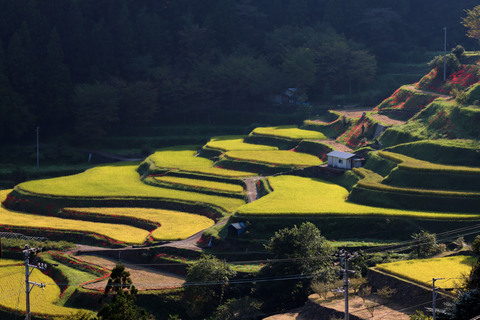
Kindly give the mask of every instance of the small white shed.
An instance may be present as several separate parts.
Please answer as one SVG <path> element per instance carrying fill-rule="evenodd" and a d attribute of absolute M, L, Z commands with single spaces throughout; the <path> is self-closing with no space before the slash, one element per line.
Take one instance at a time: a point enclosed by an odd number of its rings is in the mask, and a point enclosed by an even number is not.
<path fill-rule="evenodd" d="M 354 161 L 354 158 L 357 156 L 354 154 L 345 152 L 337 151 L 333 151 L 327 154 L 328 160 L 328 166 L 331 167 L 345 169 L 351 169 L 354 167 L 360 167 L 362 162 Z"/>

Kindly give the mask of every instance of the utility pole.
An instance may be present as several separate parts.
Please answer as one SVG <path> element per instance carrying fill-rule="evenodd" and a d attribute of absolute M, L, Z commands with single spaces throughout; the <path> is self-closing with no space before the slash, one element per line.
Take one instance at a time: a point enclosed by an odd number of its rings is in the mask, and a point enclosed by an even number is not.
<path fill-rule="evenodd" d="M 437 294 L 438 294 L 437 289 L 440 289 L 435 287 L 435 282 L 438 280 L 442 280 L 446 278 L 433 278 L 432 285 L 433 298 L 432 301 L 432 306 L 433 320 L 437 319 L 436 318 L 435 302 Z"/>
<path fill-rule="evenodd" d="M 349 285 L 348 274 L 350 273 L 354 273 L 356 272 L 352 270 L 348 270 L 348 262 L 349 260 L 358 256 L 358 253 L 356 252 L 352 254 L 343 249 L 339 252 L 338 256 L 341 260 L 340 263 L 343 259 L 344 263 L 344 268 L 342 271 L 344 274 L 344 288 L 343 288 L 345 299 L 345 320 L 349 320 L 349 295 L 348 297 L 349 289 Z"/>
<path fill-rule="evenodd" d="M 36 167 L 38 172 L 39 169 L 39 131 L 40 127 L 37 126 L 36 128 L 36 132 L 37 146 L 37 162 Z"/>
<path fill-rule="evenodd" d="M 34 270 L 29 268 L 36 268 L 44 271 L 47 267 L 47 265 L 43 263 L 39 263 L 36 265 L 31 265 L 29 262 L 31 253 L 35 253 L 42 250 L 39 248 L 30 248 L 26 243 L 24 252 L 25 256 L 25 282 L 26 304 L 26 315 L 25 320 L 31 320 L 30 301 L 30 293 L 34 286 L 37 286 L 41 288 L 45 288 L 45 284 L 41 283 L 33 282 L 29 280 L 32 271 Z"/>
<path fill-rule="evenodd" d="M 446 50 L 447 34 L 447 29 L 448 28 L 444 27 L 444 70 L 443 81 L 446 82 Z"/>

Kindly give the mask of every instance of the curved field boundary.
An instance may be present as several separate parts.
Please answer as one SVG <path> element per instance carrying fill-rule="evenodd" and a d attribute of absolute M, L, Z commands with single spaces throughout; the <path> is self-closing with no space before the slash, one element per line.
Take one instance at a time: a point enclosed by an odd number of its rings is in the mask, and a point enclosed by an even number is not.
<path fill-rule="evenodd" d="M 52 278 L 35 269 L 32 273 L 30 280 L 39 283 L 46 283 L 47 285 L 43 290 L 38 288 L 33 290 L 30 295 L 31 302 L 40 301 L 42 303 L 31 303 L 31 312 L 35 318 L 51 318 L 55 316 L 68 316 L 81 310 L 77 309 L 54 305 L 60 296 L 60 290 L 59 286 L 55 284 Z M 2 286 L 2 299 L 0 302 L 0 309 L 16 315 L 20 314 L 25 315 L 25 294 L 16 295 L 20 292 L 18 285 L 21 284 L 24 277 L 24 267 L 19 266 L 17 267 L 0 267 L 0 282 Z"/>
<path fill-rule="evenodd" d="M 399 168 L 405 170 L 415 171 L 432 172 L 446 172 L 450 173 L 459 174 L 480 175 L 480 168 L 476 168 L 463 166 L 443 165 L 415 159 L 407 156 L 386 151 L 379 151 L 378 154 L 382 157 L 393 161 L 397 163 Z"/>
<path fill-rule="evenodd" d="M 362 181 L 361 179 L 356 186 L 381 191 L 400 193 L 422 195 L 436 196 L 440 197 L 463 198 L 480 198 L 480 192 L 451 191 L 441 190 L 422 189 L 408 188 L 404 188 L 398 187 L 382 184 L 383 177 L 369 170 L 362 168 L 355 168 L 354 172 L 362 177 Z"/>
<path fill-rule="evenodd" d="M 461 279 L 464 274 L 468 274 L 477 260 L 477 257 L 467 256 L 453 256 L 449 257 L 425 259 L 420 259 L 404 261 L 400 261 L 376 265 L 376 269 L 380 270 L 385 272 L 423 285 L 430 286 L 432 285 L 432 278 L 439 277 L 445 278 L 445 280 L 437 283 L 440 288 L 458 288 L 461 284 Z"/>
<path fill-rule="evenodd" d="M 252 151 L 231 151 L 224 154 L 224 157 L 229 160 L 244 161 L 271 165 L 276 166 L 289 166 L 293 168 L 300 168 L 312 166 L 317 166 L 324 163 L 317 157 L 309 154 L 289 151 L 280 150 L 278 151 L 264 151 L 260 152 Z"/>
<path fill-rule="evenodd" d="M 297 140 L 297 141 L 309 139 L 316 139 L 321 140 L 326 139 L 325 135 L 318 131 L 314 131 L 310 130 L 300 129 L 295 126 L 278 126 L 276 127 L 259 127 L 253 130 L 252 134 L 259 136 L 265 136 L 293 140 Z"/>
<path fill-rule="evenodd" d="M 100 208 L 70 208 L 62 211 L 74 212 L 78 220 L 87 218 L 110 222 L 124 218 L 126 219 L 146 221 L 155 226 L 154 228 L 146 229 L 151 233 L 147 236 L 157 241 L 164 241 L 183 240 L 197 233 L 214 225 L 213 220 L 201 215 L 175 211 L 144 208 Z"/>
<path fill-rule="evenodd" d="M 295 148 L 301 140 L 297 139 L 291 139 L 272 136 L 263 135 L 259 135 L 254 133 L 252 133 L 245 138 L 245 142 L 252 144 L 264 145 L 276 147 L 280 150 L 289 150 Z"/>
<path fill-rule="evenodd" d="M 232 151 L 242 151 L 251 150 L 255 151 L 274 150 L 278 150 L 278 147 L 263 145 L 246 143 L 244 140 L 245 136 L 237 137 L 239 136 L 228 136 L 226 137 L 214 137 L 203 147 L 206 148 L 216 150 L 223 152 Z"/>
<path fill-rule="evenodd" d="M 424 211 L 421 209 L 411 210 L 391 208 L 385 204 L 375 206 L 355 203 L 347 201 L 348 191 L 341 186 L 317 179 L 283 175 L 268 178 L 271 186 L 274 191 L 255 201 L 242 206 L 237 211 L 237 216 L 268 216 L 272 217 L 287 216 L 300 216 L 304 217 L 319 216 L 347 216 L 356 217 L 375 216 L 443 220 L 441 219 L 465 220 L 469 219 L 480 220 L 480 214 L 460 213 L 454 213 L 459 207 L 457 202 L 455 209 L 448 212 L 434 211 L 430 208 Z M 381 192 L 376 192 L 374 200 L 386 198 Z M 478 205 L 479 199 L 468 199 Z M 402 194 L 401 201 L 409 200 Z M 472 206 L 478 213 L 478 206 Z M 425 196 L 416 196 L 422 200 Z M 375 193 L 375 190 L 368 190 Z"/>
<path fill-rule="evenodd" d="M 24 212 L 49 215 L 65 207 L 131 207 L 154 208 L 186 212 L 200 214 L 217 221 L 224 216 L 229 215 L 228 211 L 221 207 L 216 205 L 198 202 L 189 202 L 176 199 L 168 199 L 140 197 L 99 197 L 95 198 L 83 197 L 68 197 L 45 195 L 38 195 L 21 191 L 16 189 L 9 194 L 3 204 L 7 208 Z M 232 201 L 241 201 L 231 197 Z"/>

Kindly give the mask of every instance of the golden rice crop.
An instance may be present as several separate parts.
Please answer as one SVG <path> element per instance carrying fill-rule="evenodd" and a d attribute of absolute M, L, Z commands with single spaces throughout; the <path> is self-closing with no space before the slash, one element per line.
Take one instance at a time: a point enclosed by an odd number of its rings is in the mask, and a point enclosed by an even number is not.
<path fill-rule="evenodd" d="M 196 149 L 190 149 L 187 148 L 178 150 L 174 149 L 166 149 L 158 151 L 148 157 L 147 159 L 153 162 L 156 167 L 163 168 L 176 168 L 180 169 L 185 168 L 208 168 L 213 166 L 213 161 L 205 158 L 199 157 L 195 157 L 196 152 L 197 153 Z"/>
<path fill-rule="evenodd" d="M 229 151 L 250 150 L 254 150 L 258 151 L 265 150 L 278 150 L 278 148 L 273 146 L 260 145 L 256 144 L 245 143 L 243 136 L 229 136 L 225 137 L 215 137 L 210 140 L 206 145 L 206 147 L 223 151 Z"/>
<path fill-rule="evenodd" d="M 155 180 L 168 183 L 182 185 L 186 186 L 206 188 L 211 189 L 235 193 L 241 193 L 244 191 L 242 186 L 234 184 L 219 182 L 204 180 L 185 178 L 181 177 L 165 176 L 155 177 Z"/>
<path fill-rule="evenodd" d="M 260 127 L 253 130 L 253 134 L 269 136 L 291 139 L 295 140 L 306 139 L 315 139 L 322 140 L 326 139 L 325 135 L 321 132 L 308 130 L 300 129 L 295 126 L 278 126 L 274 127 Z"/>
<path fill-rule="evenodd" d="M 391 216 L 419 218 L 446 219 L 480 219 L 480 214 L 466 214 L 427 212 L 382 208 L 356 204 L 347 201 L 348 191 L 344 188 L 338 185 L 318 179 L 284 175 L 268 178 L 271 185 L 274 191 L 271 193 L 255 201 L 240 207 L 236 212 L 241 215 L 341 215 L 366 216 L 370 215 L 375 216 Z"/>
<path fill-rule="evenodd" d="M 435 283 L 439 288 L 457 288 L 462 282 L 463 276 L 469 274 L 473 265 L 477 262 L 477 257 L 467 256 L 451 256 L 453 257 L 448 257 L 428 259 L 420 259 L 394 262 L 377 265 L 376 268 L 382 271 L 431 287 L 433 278 L 445 278 L 444 280 L 440 280 Z"/>
<path fill-rule="evenodd" d="M 225 153 L 225 157 L 231 159 L 236 160 L 274 164 L 279 165 L 298 166 L 315 166 L 320 165 L 323 163 L 318 157 L 308 154 L 290 151 L 280 150 L 275 151 L 230 151 Z"/>
<path fill-rule="evenodd" d="M 51 278 L 41 272 L 37 269 L 34 269 L 29 280 L 39 283 L 43 283 L 47 285 L 43 290 L 37 287 L 33 288 L 30 294 L 31 310 L 34 314 L 42 314 L 59 316 L 60 315 L 69 315 L 79 311 L 79 309 L 63 307 L 54 304 L 59 299 L 60 293 L 60 289 Z M 25 292 L 24 294 L 25 286 L 25 268 L 22 266 L 8 267 L 0 267 L 0 305 L 13 310 L 26 311 Z"/>
<path fill-rule="evenodd" d="M 194 234 L 212 226 L 214 221 L 204 216 L 189 213 L 159 209 L 132 208 L 69 208 L 75 211 L 101 214 L 102 215 L 111 215 L 133 217 L 159 223 L 162 226 L 153 231 L 152 235 L 155 240 L 164 240 L 169 241 L 174 240 L 185 239 Z"/>
<path fill-rule="evenodd" d="M 22 191 L 43 195 L 63 196 L 100 198 L 105 197 L 120 197 L 133 198 L 144 197 L 164 199 L 176 199 L 193 202 L 199 202 L 216 205 L 230 212 L 234 210 L 239 206 L 245 203 L 244 200 L 225 197 L 158 187 L 146 185 L 139 179 L 139 175 L 136 171 L 136 166 L 126 165 L 110 165 L 106 166 L 96 167 L 79 174 L 55 178 L 30 181 L 19 184 L 16 188 Z"/>
<path fill-rule="evenodd" d="M 231 178 L 246 177 L 253 176 L 257 176 L 258 174 L 250 172 L 240 171 L 221 168 L 213 167 L 211 168 L 198 168 L 190 169 L 192 168 L 185 169 L 185 168 L 180 171 L 197 173 L 211 175 Z"/>
<path fill-rule="evenodd" d="M 61 230 L 81 231 L 89 233 L 97 233 L 119 241 L 135 244 L 143 243 L 148 235 L 148 231 L 130 226 L 127 225 L 103 223 L 69 219 L 65 219 L 54 217 L 22 213 L 0 207 L 0 225 L 22 226 L 40 228 L 47 228 Z M 0 193 L 0 202 L 4 201 L 9 190 L 2 190 Z"/>
<path fill-rule="evenodd" d="M 0 267 L 3 266 L 9 266 L 20 265 L 24 263 L 23 261 L 8 259 L 0 259 Z"/>

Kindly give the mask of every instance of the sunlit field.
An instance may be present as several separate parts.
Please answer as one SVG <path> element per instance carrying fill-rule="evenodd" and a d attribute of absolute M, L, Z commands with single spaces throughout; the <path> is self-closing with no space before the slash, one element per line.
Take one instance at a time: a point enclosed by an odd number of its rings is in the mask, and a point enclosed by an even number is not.
<path fill-rule="evenodd" d="M 205 188 L 222 191 L 236 193 L 241 193 L 244 191 L 242 186 L 236 184 L 232 184 L 212 181 L 196 179 L 192 179 L 180 177 L 166 176 L 155 177 L 155 180 L 166 183 L 181 185 L 192 187 L 198 187 Z"/>
<path fill-rule="evenodd" d="M 224 154 L 227 159 L 246 161 L 265 163 L 278 165 L 299 166 L 312 166 L 321 165 L 323 162 L 317 157 L 309 154 L 290 151 L 279 150 L 277 151 L 264 151 L 260 152 L 256 151 L 230 151 Z"/>
<path fill-rule="evenodd" d="M 255 128 L 253 131 L 254 134 L 284 138 L 296 140 L 305 139 L 312 139 L 323 140 L 327 138 L 322 132 L 308 130 L 300 129 L 295 126 L 278 126 L 276 127 L 263 127 Z"/>
<path fill-rule="evenodd" d="M 76 313 L 80 310 L 71 308 L 58 306 L 54 304 L 60 298 L 60 288 L 55 284 L 54 280 L 41 272 L 37 269 L 34 269 L 29 280 L 39 283 L 43 283 L 47 285 L 43 290 L 35 286 L 30 293 L 31 311 L 35 314 L 47 315 L 51 316 L 68 315 Z M 9 266 L 7 267 L 0 267 L 0 306 L 15 311 L 25 312 L 26 308 L 25 295 L 25 267 L 21 266 Z"/>
<path fill-rule="evenodd" d="M 82 173 L 76 175 L 47 179 L 30 181 L 18 185 L 16 188 L 22 191 L 48 196 L 77 197 L 90 197 L 95 198 L 110 197 L 139 198 L 143 197 L 165 199 L 175 199 L 193 202 L 198 202 L 216 205 L 230 212 L 235 210 L 239 206 L 245 203 L 243 200 L 231 198 L 165 188 L 146 185 L 141 181 L 134 165 L 113 165 L 92 168 Z"/>
<path fill-rule="evenodd" d="M 165 241 L 184 239 L 192 235 L 213 225 L 214 221 L 204 216 L 188 213 L 168 210 L 139 208 L 125 208 L 69 208 L 65 209 L 80 212 L 93 213 L 102 215 L 113 216 L 124 216 L 147 220 L 153 222 L 160 223 L 161 226 L 152 232 L 152 235 L 155 240 L 167 240 Z"/>
<path fill-rule="evenodd" d="M 349 192 L 344 188 L 338 185 L 317 179 L 292 176 L 278 176 L 268 178 L 274 191 L 258 200 L 243 206 L 238 209 L 237 213 L 241 215 L 340 215 L 373 216 L 390 216 L 439 219 L 480 219 L 480 214 L 468 214 L 425 212 L 383 208 L 360 205 L 346 201 Z"/>
<path fill-rule="evenodd" d="M 468 276 L 477 259 L 476 257 L 466 256 L 451 256 L 453 257 L 448 257 L 429 259 L 424 259 L 401 261 L 377 265 L 376 268 L 382 271 L 431 287 L 433 278 L 444 278 L 446 279 L 436 281 L 435 285 L 441 288 L 457 288 L 462 284 L 463 278 L 466 274 Z"/>
<path fill-rule="evenodd" d="M 221 137 L 215 137 L 210 140 L 206 145 L 207 148 L 215 149 L 223 151 L 253 150 L 259 151 L 268 150 L 278 150 L 278 148 L 273 146 L 245 143 L 243 136 L 223 136 Z"/>

